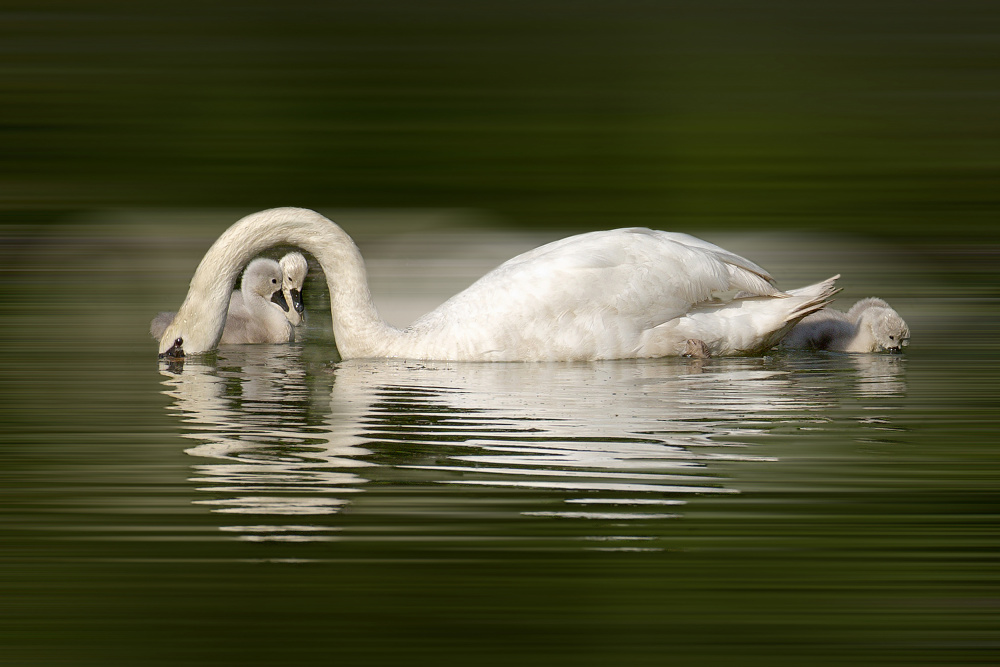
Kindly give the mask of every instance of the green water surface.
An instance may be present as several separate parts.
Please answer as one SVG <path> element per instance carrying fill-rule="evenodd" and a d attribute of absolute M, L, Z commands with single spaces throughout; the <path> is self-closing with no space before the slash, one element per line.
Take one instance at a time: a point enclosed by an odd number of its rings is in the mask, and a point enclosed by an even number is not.
<path fill-rule="evenodd" d="M 896 305 L 913 329 L 913 343 L 902 356 L 777 353 L 763 358 L 629 361 L 582 364 L 471 364 L 382 361 L 335 362 L 323 283 L 315 264 L 305 293 L 310 319 L 301 341 L 286 346 L 232 346 L 174 367 L 158 360 L 145 328 L 156 310 L 176 307 L 205 244 L 197 233 L 164 237 L 125 234 L 106 217 L 50 238 L 8 233 L 3 254 L 8 293 L 4 306 L 2 467 L 0 471 L 0 663 L 14 665 L 572 664 L 577 665 L 994 665 L 998 657 L 997 404 L 1000 359 L 996 344 L 995 269 L 972 250 L 875 245 L 852 238 L 709 236 L 713 240 L 763 263 L 785 284 L 801 284 L 841 270 L 844 301 L 876 293 Z M 441 300 L 501 254 L 541 238 L 447 230 L 422 236 L 424 247 L 397 231 L 361 237 L 380 304 Z M 225 228 L 216 221 L 202 230 L 207 238 Z"/>

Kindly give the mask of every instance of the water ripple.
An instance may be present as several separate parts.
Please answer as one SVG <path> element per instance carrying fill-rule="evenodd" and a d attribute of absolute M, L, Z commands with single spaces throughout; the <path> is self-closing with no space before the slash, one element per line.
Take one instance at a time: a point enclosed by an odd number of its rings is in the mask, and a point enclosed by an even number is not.
<path fill-rule="evenodd" d="M 584 538 L 595 523 L 642 525 L 675 519 L 681 514 L 661 511 L 667 505 L 679 510 L 696 498 L 740 495 L 740 490 L 716 465 L 766 465 L 777 460 L 748 450 L 747 440 L 783 427 L 818 428 L 835 399 L 816 387 L 817 373 L 827 372 L 830 359 L 790 360 L 759 359 L 630 361 L 583 364 L 460 364 L 374 360 L 344 362 L 316 369 L 303 362 L 301 346 L 234 346 L 219 352 L 217 359 L 164 369 L 163 387 L 183 425 L 183 436 L 199 443 L 185 450 L 194 460 L 190 481 L 202 497 L 193 502 L 221 515 L 254 517 L 254 523 L 219 527 L 243 541 L 302 542 L 353 539 L 382 539 L 401 516 L 452 517 L 460 525 L 416 527 L 413 539 L 433 541 L 454 530 L 485 539 L 488 531 L 477 526 L 500 518 L 575 521 Z M 856 369 L 842 358 L 836 372 L 855 371 L 860 394 L 899 391 L 900 367 L 879 359 Z M 343 517 L 347 523 L 283 523 L 290 517 Z M 885 429 L 881 416 L 871 422 Z"/>

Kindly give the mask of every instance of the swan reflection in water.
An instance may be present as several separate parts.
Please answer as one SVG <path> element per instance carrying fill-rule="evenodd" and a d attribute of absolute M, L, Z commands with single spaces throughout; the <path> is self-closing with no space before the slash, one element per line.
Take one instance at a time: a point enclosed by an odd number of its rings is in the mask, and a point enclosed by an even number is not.
<path fill-rule="evenodd" d="M 249 518 L 248 524 L 221 526 L 248 541 L 311 541 L 345 539 L 345 526 L 328 519 L 337 514 L 407 516 L 466 516 L 489 509 L 476 523 L 496 517 L 579 521 L 583 540 L 597 520 L 633 527 L 623 539 L 644 539 L 641 526 L 675 517 L 692 498 L 740 493 L 734 483 L 712 467 L 720 462 L 763 463 L 773 461 L 742 444 L 747 436 L 764 434 L 779 426 L 811 427 L 829 420 L 822 414 L 845 396 L 871 399 L 904 393 L 904 358 L 878 355 L 793 354 L 769 358 L 520 364 L 407 362 L 395 360 L 357 360 L 311 367 L 302 345 L 223 347 L 213 361 L 187 360 L 181 368 L 163 367 L 165 392 L 184 422 L 183 436 L 199 443 L 185 451 L 197 459 L 192 480 L 206 497 L 196 502 L 219 514 Z"/>
<path fill-rule="evenodd" d="M 195 464 L 193 482 L 212 498 L 196 501 L 219 513 L 264 516 L 313 516 L 338 512 L 367 480 L 358 473 L 369 465 L 362 457 L 371 453 L 361 446 L 361 434 L 328 422 L 328 403 L 317 409 L 297 346 L 257 345 L 232 347 L 213 362 L 186 361 L 182 367 L 164 367 L 164 392 L 174 400 L 170 409 L 179 411 L 185 424 L 182 435 L 199 443 L 185 452 L 212 463 Z M 246 526 L 247 539 L 290 540 L 323 539 L 315 527 L 296 525 Z"/>

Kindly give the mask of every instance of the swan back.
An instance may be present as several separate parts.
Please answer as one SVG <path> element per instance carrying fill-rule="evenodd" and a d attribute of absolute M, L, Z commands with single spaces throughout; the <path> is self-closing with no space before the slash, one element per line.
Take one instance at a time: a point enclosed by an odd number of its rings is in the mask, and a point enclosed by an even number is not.
<path fill-rule="evenodd" d="M 303 321 L 305 308 L 302 298 L 302 292 L 305 279 L 308 272 L 308 263 L 304 256 L 297 252 L 292 252 L 283 256 L 279 262 L 283 275 L 282 289 L 286 302 L 290 308 L 284 313 L 293 326 L 299 326 Z"/>
<path fill-rule="evenodd" d="M 641 228 L 630 228 L 582 234 L 547 244 L 511 259 L 432 312 L 419 319 L 408 330 L 419 342 L 416 350 L 423 358 L 498 360 L 590 360 L 649 356 L 643 350 L 643 333 L 687 313 L 694 305 L 710 299 L 715 293 L 738 289 L 750 290 L 755 295 L 779 295 L 769 274 L 753 263 L 693 237 Z"/>

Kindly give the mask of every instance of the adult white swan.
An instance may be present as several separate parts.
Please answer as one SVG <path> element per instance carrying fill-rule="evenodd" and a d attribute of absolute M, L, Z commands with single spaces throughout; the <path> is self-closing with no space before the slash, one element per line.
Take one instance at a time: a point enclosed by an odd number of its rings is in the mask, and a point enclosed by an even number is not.
<path fill-rule="evenodd" d="M 800 318 L 823 307 L 835 292 L 834 278 L 806 288 L 780 293 L 766 271 L 748 260 L 689 235 L 634 228 L 581 234 L 548 244 L 511 259 L 405 329 L 392 328 L 379 317 L 371 296 L 362 255 L 350 237 L 336 224 L 314 211 L 296 208 L 277 208 L 248 215 L 226 230 L 205 255 L 193 277 L 186 299 L 160 339 L 159 353 L 202 353 L 217 346 L 225 323 L 230 290 L 240 269 L 251 257 L 278 243 L 298 246 L 315 256 L 326 275 L 331 303 L 333 333 L 341 358 L 399 357 L 417 359 L 491 361 L 590 360 L 681 355 L 688 339 L 702 340 L 712 355 L 753 354 L 771 348 Z M 745 290 L 759 296 L 720 304 L 712 300 L 716 294 L 732 290 Z"/>

